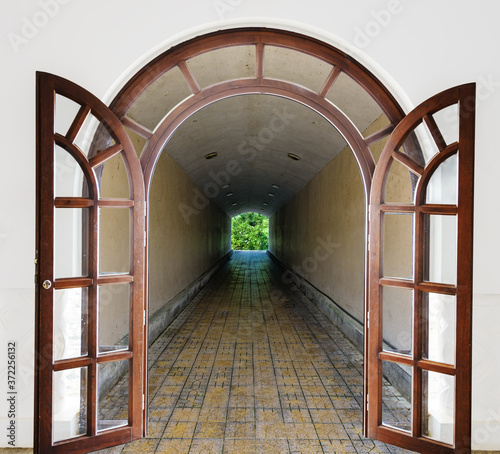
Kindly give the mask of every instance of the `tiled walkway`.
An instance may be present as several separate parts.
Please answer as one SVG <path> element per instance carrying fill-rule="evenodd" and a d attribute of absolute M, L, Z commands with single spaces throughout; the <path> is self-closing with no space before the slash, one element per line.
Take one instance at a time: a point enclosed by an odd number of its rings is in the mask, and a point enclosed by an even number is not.
<path fill-rule="evenodd" d="M 282 271 L 262 252 L 237 252 L 223 268 L 150 348 L 149 406 L 149 433 L 147 438 L 100 452 L 107 453 L 280 453 L 399 453 L 410 452 L 362 438 L 362 356 L 298 289 L 284 284 L 281 279 Z M 400 404 L 398 391 L 387 389 L 394 393 L 394 412 Z M 105 405 L 119 412 L 119 405 Z"/>

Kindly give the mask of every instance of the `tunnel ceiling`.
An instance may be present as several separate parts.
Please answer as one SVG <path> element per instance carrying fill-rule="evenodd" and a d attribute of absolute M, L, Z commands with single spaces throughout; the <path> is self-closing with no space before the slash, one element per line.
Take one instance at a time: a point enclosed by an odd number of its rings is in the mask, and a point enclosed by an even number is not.
<path fill-rule="evenodd" d="M 263 94 L 244 94 L 219 100 L 197 111 L 180 125 L 167 143 L 164 149 L 185 171 L 205 194 L 230 216 L 249 211 L 255 211 L 270 216 L 299 191 L 347 145 L 344 139 L 328 121 L 311 109 L 287 98 Z M 210 87 L 225 80 L 248 79 L 255 73 L 255 51 L 253 46 L 236 46 L 208 52 L 187 61 L 187 67 L 190 75 L 201 88 Z M 162 122 L 169 111 L 192 96 L 184 77 L 178 68 L 174 68 L 150 85 L 126 114 L 129 118 L 153 131 Z M 323 61 L 298 51 L 266 46 L 263 61 L 265 75 L 319 92 L 333 67 Z M 362 132 L 382 114 L 381 109 L 365 91 L 347 75 L 341 74 L 325 97 L 344 112 L 351 122 Z M 215 152 L 215 157 L 206 159 Z"/>

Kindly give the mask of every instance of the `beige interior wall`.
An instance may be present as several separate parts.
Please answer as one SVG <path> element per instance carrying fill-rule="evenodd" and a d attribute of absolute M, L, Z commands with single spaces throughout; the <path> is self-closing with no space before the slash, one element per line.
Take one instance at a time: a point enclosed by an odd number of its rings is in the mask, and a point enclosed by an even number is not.
<path fill-rule="evenodd" d="M 211 202 L 203 210 L 196 210 L 193 206 L 193 190 L 196 186 L 183 170 L 176 164 L 168 154 L 164 153 L 159 159 L 152 182 L 150 194 L 149 245 L 149 308 L 151 316 L 221 259 L 230 249 L 231 219 Z M 129 209 L 108 209 L 101 211 L 101 270 L 105 272 L 129 272 Z M 122 288 L 106 286 L 102 300 L 100 338 L 100 345 L 114 345 L 128 333 L 127 289 Z M 114 158 L 105 165 L 102 180 L 101 197 L 121 197 L 128 198 L 128 181 L 124 161 L 120 158 Z M 145 143 L 144 139 L 131 131 L 127 131 L 139 155 Z M 179 208 L 181 204 L 192 209 L 187 217 Z"/>
<path fill-rule="evenodd" d="M 365 196 L 360 172 L 353 153 L 346 147 L 291 200 L 270 218 L 270 251 L 282 261 L 334 301 L 352 316 L 362 322 L 364 317 L 365 241 Z M 401 270 L 401 265 L 405 268 L 407 263 L 411 263 L 411 224 L 399 217 L 388 222 L 386 236 L 391 251 L 385 264 L 387 268 Z M 387 340 L 398 344 L 401 337 L 401 321 L 409 316 L 406 310 L 399 311 L 398 294 L 387 294 L 386 308 L 392 318 L 386 317 Z M 401 199 L 411 197 L 410 175 L 406 169 L 395 167 L 391 173 L 388 184 L 388 197 Z M 364 133 L 365 137 L 387 125 L 387 117 L 381 116 Z M 371 150 L 377 160 L 387 140 L 381 140 L 372 145 Z"/>
<path fill-rule="evenodd" d="M 159 159 L 152 182 L 150 196 L 150 224 L 149 267 L 150 313 L 152 314 L 185 288 L 217 262 L 230 251 L 231 219 L 211 202 L 204 209 L 197 209 L 193 201 L 195 184 L 167 153 L 163 153 Z"/>

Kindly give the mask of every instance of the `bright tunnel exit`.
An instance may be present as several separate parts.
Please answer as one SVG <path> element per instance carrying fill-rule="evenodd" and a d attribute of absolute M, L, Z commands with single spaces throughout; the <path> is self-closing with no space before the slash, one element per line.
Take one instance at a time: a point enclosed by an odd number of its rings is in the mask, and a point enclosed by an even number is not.
<path fill-rule="evenodd" d="M 233 250 L 267 250 L 269 245 L 269 218 L 261 214 L 253 212 L 249 212 L 237 215 L 232 218 L 231 233 L 231 245 Z"/>

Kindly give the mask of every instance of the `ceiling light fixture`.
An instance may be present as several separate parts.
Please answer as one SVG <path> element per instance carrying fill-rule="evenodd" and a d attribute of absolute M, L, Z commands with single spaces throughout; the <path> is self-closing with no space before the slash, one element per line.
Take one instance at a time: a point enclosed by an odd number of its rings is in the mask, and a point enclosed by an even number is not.
<path fill-rule="evenodd" d="M 237 204 L 237 202 L 235 202 L 231 205 L 234 206 L 238 205 Z"/>
<path fill-rule="evenodd" d="M 269 204 L 267 202 L 263 202 L 263 205 L 267 206 Z"/>
<path fill-rule="evenodd" d="M 272 184 L 272 187 L 275 189 L 280 189 L 280 186 L 276 184 Z"/>
<path fill-rule="evenodd" d="M 293 153 L 288 153 L 288 157 L 292 159 L 297 161 L 300 160 L 300 157 L 297 155 Z"/>
<path fill-rule="evenodd" d="M 268 195 L 271 197 L 275 197 L 275 194 L 270 192 Z"/>
<path fill-rule="evenodd" d="M 217 156 L 217 152 L 212 152 L 210 153 L 209 153 L 205 155 L 205 159 L 211 159 Z"/>
<path fill-rule="evenodd" d="M 225 195 L 228 197 L 232 196 L 234 193 L 233 192 L 229 192 Z"/>
<path fill-rule="evenodd" d="M 230 185 L 229 183 L 226 184 L 222 186 L 223 189 L 227 189 Z"/>

